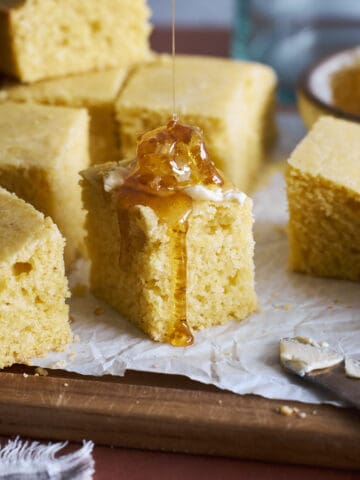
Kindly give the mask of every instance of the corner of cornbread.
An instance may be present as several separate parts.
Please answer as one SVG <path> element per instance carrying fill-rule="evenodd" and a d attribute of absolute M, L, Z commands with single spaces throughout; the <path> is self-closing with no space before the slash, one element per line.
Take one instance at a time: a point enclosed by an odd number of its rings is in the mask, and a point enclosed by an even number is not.
<path fill-rule="evenodd" d="M 203 130 L 206 144 L 210 156 L 218 168 L 222 170 L 230 180 L 242 190 L 249 191 L 260 166 L 266 148 L 275 134 L 274 119 L 274 93 L 276 85 L 276 76 L 271 68 L 260 64 L 208 57 L 179 55 L 176 59 L 176 75 L 177 111 L 185 124 L 197 125 Z M 167 123 L 172 113 L 171 78 L 171 58 L 162 56 L 153 62 L 139 67 L 131 77 L 119 96 L 116 107 L 119 130 L 122 157 L 126 158 L 134 153 L 138 135 Z"/>
<path fill-rule="evenodd" d="M 58 229 L 51 219 L 38 212 L 30 205 L 0 187 L 0 368 L 16 363 L 25 362 L 36 356 L 43 356 L 51 350 L 62 351 L 71 339 L 71 335 L 68 319 L 68 308 L 64 299 L 69 296 L 67 282 L 64 271 L 64 262 L 63 257 L 64 241 Z"/>
<path fill-rule="evenodd" d="M 126 212 L 118 211 L 116 193 L 104 191 L 104 180 L 118 164 L 107 164 L 89 168 L 82 173 L 83 200 L 87 215 L 86 225 L 88 250 L 91 261 L 91 289 L 96 296 L 106 301 L 157 341 L 169 342 L 169 327 L 176 318 L 175 296 L 176 282 L 174 266 L 177 253 L 170 238 L 168 228 L 150 207 L 137 204 Z M 209 201 L 193 201 L 193 208 L 188 220 L 188 229 L 186 235 L 187 266 L 186 275 L 186 289 L 187 321 L 190 328 L 196 330 L 227 322 L 230 318 L 241 320 L 256 309 L 256 295 L 254 289 L 254 270 L 253 257 L 254 243 L 252 235 L 252 201 L 247 197 L 243 204 L 230 201 L 220 203 Z M 126 264 L 120 265 L 122 239 L 119 226 L 119 215 L 127 217 L 130 249 L 126 253 Z"/>
<path fill-rule="evenodd" d="M 322 117 L 298 146 L 290 157 L 286 178 L 290 218 L 289 225 L 290 257 L 289 262 L 291 270 L 327 277 L 346 279 L 360 281 L 360 128 L 358 124 L 329 117 Z"/>

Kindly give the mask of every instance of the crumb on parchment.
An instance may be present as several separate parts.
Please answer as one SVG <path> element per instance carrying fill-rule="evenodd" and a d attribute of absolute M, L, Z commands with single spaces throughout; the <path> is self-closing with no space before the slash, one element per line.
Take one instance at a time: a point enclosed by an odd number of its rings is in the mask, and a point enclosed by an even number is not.
<path fill-rule="evenodd" d="M 55 369 L 61 369 L 65 367 L 66 367 L 67 364 L 65 360 L 60 360 L 58 361 L 52 365 L 52 368 Z"/>
<path fill-rule="evenodd" d="M 87 295 L 88 291 L 88 286 L 85 284 L 77 283 L 71 288 L 71 292 L 73 296 L 82 297 Z"/>

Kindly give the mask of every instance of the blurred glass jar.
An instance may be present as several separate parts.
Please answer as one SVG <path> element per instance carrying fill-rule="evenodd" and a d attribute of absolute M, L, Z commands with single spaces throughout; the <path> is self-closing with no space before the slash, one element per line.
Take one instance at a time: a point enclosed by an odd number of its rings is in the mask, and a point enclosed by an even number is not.
<path fill-rule="evenodd" d="M 235 58 L 254 60 L 269 64 L 276 70 L 279 76 L 279 96 L 281 101 L 288 102 L 294 100 L 296 83 L 301 74 L 314 62 L 331 53 L 360 44 L 360 0 L 237 0 L 237 10 L 232 52 Z"/>

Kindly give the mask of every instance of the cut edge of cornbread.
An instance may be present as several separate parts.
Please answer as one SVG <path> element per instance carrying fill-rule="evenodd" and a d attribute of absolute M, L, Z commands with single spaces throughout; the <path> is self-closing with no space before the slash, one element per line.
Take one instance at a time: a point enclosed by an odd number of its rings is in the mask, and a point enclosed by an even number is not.
<path fill-rule="evenodd" d="M 65 276 L 63 255 L 64 240 L 56 226 L 49 217 L 45 217 L 30 205 L 0 187 L 0 337 L 0 368 L 16 363 L 25 363 L 34 357 L 44 356 L 50 351 L 62 351 L 72 338 L 68 320 L 69 308 L 64 300 L 69 296 L 67 280 Z"/>
<path fill-rule="evenodd" d="M 129 229 L 133 251 L 129 252 L 131 266 L 129 271 L 122 271 L 120 265 L 120 249 L 121 241 L 115 195 L 104 191 L 104 177 L 114 168 L 115 164 L 107 164 L 88 169 L 82 173 L 83 200 L 87 215 L 86 223 L 88 252 L 92 263 L 90 277 L 91 288 L 95 296 L 103 299 L 157 341 L 169 341 L 169 327 L 174 323 L 174 270 L 171 265 L 174 254 L 166 225 L 162 223 L 151 208 L 139 205 L 129 209 Z M 187 282 L 187 313 L 189 326 L 195 330 L 224 323 L 233 317 L 240 320 L 255 310 L 257 301 L 254 289 L 254 275 L 251 200 L 247 199 L 242 206 L 234 202 L 219 204 L 212 202 L 194 201 L 194 208 L 189 220 L 189 229 L 186 239 L 188 255 Z M 242 248 L 237 247 L 240 241 Z"/>
<path fill-rule="evenodd" d="M 338 185 L 319 175 L 314 176 L 289 165 L 286 174 L 289 211 L 289 219 L 288 234 L 290 251 L 289 256 L 289 266 L 291 270 L 319 276 L 356 281 L 360 281 L 360 219 L 358 213 L 360 209 L 360 194 Z"/>

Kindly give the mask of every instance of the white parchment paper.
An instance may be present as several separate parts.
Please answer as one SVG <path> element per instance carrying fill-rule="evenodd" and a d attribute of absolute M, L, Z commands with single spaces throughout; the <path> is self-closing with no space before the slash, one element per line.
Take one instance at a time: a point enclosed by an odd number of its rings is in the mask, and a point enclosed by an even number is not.
<path fill-rule="evenodd" d="M 296 378 L 283 372 L 278 361 L 278 342 L 283 337 L 300 335 L 309 336 L 319 341 L 326 341 L 343 353 L 360 358 L 360 285 L 355 283 L 315 278 L 287 271 L 287 243 L 286 234 L 287 212 L 283 175 L 278 172 L 271 177 L 268 184 L 255 195 L 255 238 L 256 288 L 259 299 L 259 311 L 242 322 L 232 321 L 223 326 L 215 327 L 196 333 L 194 346 L 184 348 L 177 348 L 153 342 L 104 303 L 89 295 L 82 297 L 73 297 L 71 301 L 72 328 L 78 338 L 76 343 L 71 344 L 65 353 L 50 354 L 44 359 L 34 360 L 34 364 L 48 368 L 60 368 L 86 375 L 123 375 L 127 369 L 173 374 L 181 374 L 201 382 L 214 385 L 239 394 L 254 393 L 270 398 L 299 400 L 305 402 L 334 402 L 334 398 L 312 388 Z M 279 119 L 283 136 L 295 142 L 301 131 L 297 119 L 288 115 Z M 72 283 L 85 282 L 87 265 L 80 261 L 78 271 L 73 273 Z M 284 141 L 285 150 L 293 146 Z"/>

